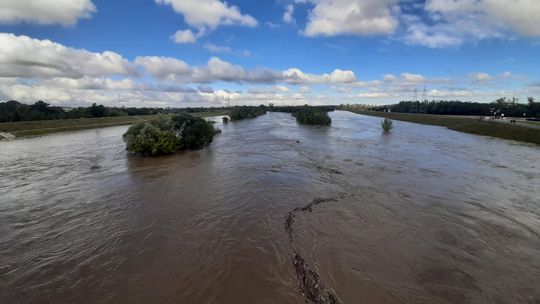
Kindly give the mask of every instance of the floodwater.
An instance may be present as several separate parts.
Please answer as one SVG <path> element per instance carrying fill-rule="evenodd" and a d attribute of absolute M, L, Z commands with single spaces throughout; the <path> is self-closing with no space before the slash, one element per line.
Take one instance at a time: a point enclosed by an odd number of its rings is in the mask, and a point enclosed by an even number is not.
<path fill-rule="evenodd" d="M 143 158 L 126 154 L 121 136 L 127 127 L 115 127 L 66 133 L 0 143 L 0 303 L 306 303 L 296 271 L 308 267 L 328 291 L 345 303 L 540 303 L 540 150 L 538 146 L 456 132 L 439 127 L 397 122 L 391 134 L 381 134 L 380 119 L 336 110 L 331 127 L 299 126 L 288 113 L 270 113 L 256 119 L 218 125 L 223 131 L 208 148 L 160 158 Z"/>

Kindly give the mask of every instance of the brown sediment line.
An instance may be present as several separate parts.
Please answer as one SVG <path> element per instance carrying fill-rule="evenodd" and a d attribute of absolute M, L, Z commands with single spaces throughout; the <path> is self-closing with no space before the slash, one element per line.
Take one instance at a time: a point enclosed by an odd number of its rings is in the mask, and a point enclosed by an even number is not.
<path fill-rule="evenodd" d="M 325 285 L 321 282 L 319 274 L 312 270 L 303 258 L 298 253 L 294 248 L 293 253 L 293 264 L 295 268 L 300 285 L 299 288 L 300 293 L 312 304 L 342 304 L 342 303 L 334 292 L 325 287 Z M 313 207 L 322 203 L 337 201 L 337 198 L 318 198 L 303 207 L 296 207 L 288 213 L 285 223 L 285 229 L 289 235 L 290 242 L 293 243 L 294 241 L 292 236 L 295 213 L 300 212 L 312 212 Z"/>
<path fill-rule="evenodd" d="M 312 212 L 312 207 L 319 204 L 329 202 L 335 201 L 338 199 L 334 198 L 317 198 L 319 199 L 315 199 L 304 207 L 297 207 L 290 211 L 286 219 L 285 225 L 285 229 L 289 235 L 291 243 L 293 241 L 292 238 L 292 226 L 294 222 L 295 213 L 299 211 L 306 212 L 304 211 Z"/>

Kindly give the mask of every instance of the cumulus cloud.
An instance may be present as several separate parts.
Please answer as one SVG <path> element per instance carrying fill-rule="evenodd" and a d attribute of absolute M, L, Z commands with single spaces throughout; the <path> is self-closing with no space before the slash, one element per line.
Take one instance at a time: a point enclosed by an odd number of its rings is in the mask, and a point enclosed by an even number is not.
<path fill-rule="evenodd" d="M 494 26 L 499 25 L 504 26 L 517 33 L 526 36 L 540 36 L 540 28 L 537 26 L 538 16 L 540 16 L 540 2 L 535 0 L 440 0 L 428 0 L 426 3 L 426 10 L 432 13 L 437 13 L 451 21 L 460 18 L 470 16 L 477 16 L 478 20 L 488 24 L 487 25 Z M 480 22 L 477 26 L 481 26 Z"/>
<path fill-rule="evenodd" d="M 389 35 L 408 44 L 434 48 L 457 47 L 464 43 L 494 38 L 501 39 L 510 39 L 516 35 L 528 37 L 540 37 L 540 28 L 537 24 L 537 20 L 540 15 L 540 1 L 536 0 L 428 0 L 423 3 L 412 3 L 412 1 L 384 0 L 296 0 L 295 4 L 306 3 L 311 6 L 308 10 L 308 22 L 302 33 L 307 36 L 368 35 Z M 288 4 L 283 19 L 286 22 L 294 21 L 292 14 L 295 6 Z M 415 14 L 411 15 L 412 10 Z"/>
<path fill-rule="evenodd" d="M 179 59 L 168 57 L 137 57 L 135 63 L 142 67 L 154 77 L 158 79 L 174 82 L 193 83 L 209 83 L 215 81 L 219 81 L 241 83 L 271 83 L 282 82 L 294 84 L 321 83 L 350 83 L 357 80 L 353 71 L 349 71 L 337 69 L 331 73 L 317 74 L 313 74 L 305 73 L 299 69 L 291 68 L 281 72 L 265 68 L 259 68 L 248 70 L 241 66 L 233 64 L 215 57 L 210 58 L 206 65 L 198 66 L 191 66 Z"/>
<path fill-rule="evenodd" d="M 41 24 L 53 24 L 72 25 L 76 23 L 79 19 L 88 18 L 97 10 L 91 0 L 49 0 L 45 1 L 41 0 L 2 0 L 0 3 L 0 23 L 8 23 L 29 22 Z"/>
<path fill-rule="evenodd" d="M 358 35 L 368 35 L 389 34 L 394 32 L 399 24 L 396 15 L 399 9 L 397 6 L 397 0 L 308 0 L 304 2 L 313 3 L 314 7 L 309 13 L 308 22 L 303 34 L 307 36 L 331 36 L 343 34 Z"/>
<path fill-rule="evenodd" d="M 387 82 L 393 82 L 397 80 L 398 79 L 395 75 L 391 74 L 385 74 L 383 77 L 384 81 Z"/>
<path fill-rule="evenodd" d="M 305 73 L 299 69 L 295 68 L 291 68 L 282 72 L 283 80 L 288 83 L 295 84 L 318 83 L 352 83 L 356 81 L 356 77 L 353 71 L 336 69 L 331 74 L 325 73 L 320 75 L 314 74 Z"/>
<path fill-rule="evenodd" d="M 61 77 L 79 78 L 86 76 L 136 75 L 137 72 L 132 64 L 120 55 L 116 53 L 108 51 L 100 53 L 95 53 L 80 49 L 69 48 L 49 40 L 40 40 L 31 38 L 26 36 L 17 36 L 12 34 L 0 33 L 0 67 L 0 77 L 11 77 L 40 78 Z"/>
<path fill-rule="evenodd" d="M 180 30 L 175 33 L 172 37 L 173 41 L 179 44 L 191 43 L 195 43 L 196 41 L 196 35 L 189 29 L 185 29 L 187 30 Z"/>
<path fill-rule="evenodd" d="M 472 73 L 470 76 L 473 81 L 473 82 L 480 83 L 489 81 L 493 80 L 493 77 L 490 75 L 486 73 L 482 72 L 477 72 L 479 73 Z"/>
<path fill-rule="evenodd" d="M 232 49 L 230 47 L 226 46 L 219 46 L 209 42 L 207 42 L 206 44 L 205 42 L 204 48 L 210 51 L 210 52 L 219 53 L 228 53 L 232 52 Z"/>
<path fill-rule="evenodd" d="M 537 25 L 537 19 L 540 14 L 540 2 L 535 0 L 428 0 L 425 4 L 425 10 L 431 20 L 428 24 L 416 16 L 410 16 L 404 15 L 402 18 L 406 28 L 406 33 L 402 39 L 409 44 L 415 44 L 435 48 L 458 46 L 468 41 L 475 41 L 492 38 L 506 38 L 516 34 L 523 36 L 534 37 L 540 36 L 540 29 Z"/>
<path fill-rule="evenodd" d="M 183 15 L 186 23 L 193 27 L 200 29 L 208 28 L 210 29 L 214 29 L 222 25 L 232 25 L 234 24 L 253 27 L 257 25 L 257 21 L 249 15 L 245 15 L 241 13 L 238 7 L 228 5 L 226 2 L 218 0 L 154 0 L 159 4 L 170 5 L 173 9 L 176 12 Z"/>
<path fill-rule="evenodd" d="M 289 4 L 285 6 L 285 10 L 282 20 L 286 23 L 294 23 L 295 21 L 294 16 L 293 18 L 294 9 L 294 5 L 290 4 Z"/>

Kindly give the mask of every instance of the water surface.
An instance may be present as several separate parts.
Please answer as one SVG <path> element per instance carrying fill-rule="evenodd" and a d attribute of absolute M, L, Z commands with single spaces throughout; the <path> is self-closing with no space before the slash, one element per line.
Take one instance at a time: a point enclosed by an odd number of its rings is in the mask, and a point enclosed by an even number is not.
<path fill-rule="evenodd" d="M 390 135 L 381 134 L 380 119 L 336 110 L 331 127 L 299 126 L 289 114 L 271 113 L 255 119 L 218 125 L 223 131 L 208 148 L 160 158 L 145 158 L 127 155 L 121 137 L 127 126 L 64 133 L 0 143 L 0 303 L 304 303 L 291 255 L 296 250 L 343 303 L 540 303 L 540 147 L 451 131 L 445 128 L 398 122 Z M 289 211 L 318 199 L 325 201 L 304 212 L 296 212 L 290 236 L 284 227 Z"/>

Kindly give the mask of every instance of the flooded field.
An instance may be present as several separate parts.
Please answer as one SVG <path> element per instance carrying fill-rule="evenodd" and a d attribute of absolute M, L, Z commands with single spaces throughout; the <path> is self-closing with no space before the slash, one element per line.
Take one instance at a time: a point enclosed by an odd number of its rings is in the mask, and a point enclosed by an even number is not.
<path fill-rule="evenodd" d="M 272 113 L 250 120 L 218 125 L 223 131 L 208 148 L 160 158 L 133 157 L 126 154 L 121 136 L 128 127 L 123 126 L 59 134 L 0 143 L 0 303 L 305 303 L 307 299 L 325 303 L 540 303 L 540 150 L 538 146 L 455 132 L 443 128 L 395 121 L 393 133 L 384 136 L 380 128 L 380 119 L 339 111 L 332 113 L 332 127 L 299 126 L 289 114 Z M 324 285 L 308 286 L 315 281 Z"/>

